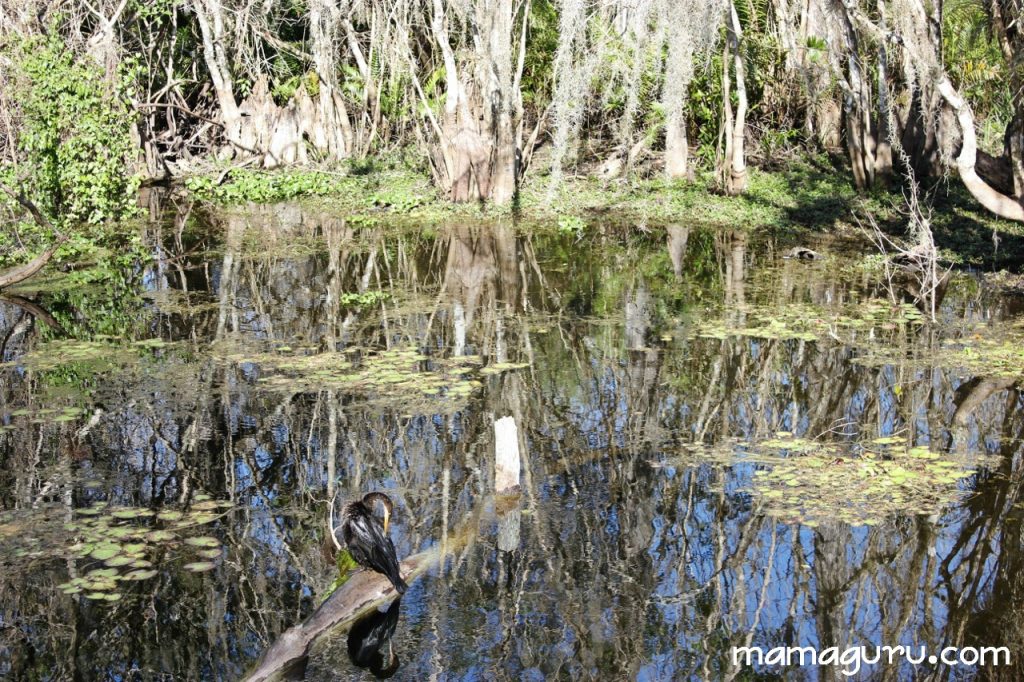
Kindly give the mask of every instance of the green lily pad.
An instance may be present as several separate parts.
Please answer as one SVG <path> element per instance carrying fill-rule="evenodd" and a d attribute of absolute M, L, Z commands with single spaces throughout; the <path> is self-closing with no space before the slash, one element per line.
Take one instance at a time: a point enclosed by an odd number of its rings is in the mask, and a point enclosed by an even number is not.
<path fill-rule="evenodd" d="M 186 570 L 191 572 L 198 573 L 209 571 L 216 567 L 216 563 L 209 561 L 203 561 L 201 562 L 193 562 L 187 563 L 182 567 Z"/>
<path fill-rule="evenodd" d="M 146 539 L 152 542 L 167 542 L 176 539 L 176 534 L 167 530 L 158 530 L 150 532 L 146 535 Z"/>
<path fill-rule="evenodd" d="M 105 561 L 115 556 L 121 552 L 120 547 L 116 545 L 102 545 L 93 550 L 89 555 L 90 557 L 99 561 Z"/>
<path fill-rule="evenodd" d="M 111 516 L 120 519 L 130 519 L 148 517 L 153 516 L 155 512 L 149 509 L 135 508 L 125 508 L 116 510 L 111 513 Z"/>
<path fill-rule="evenodd" d="M 220 543 L 216 538 L 208 536 L 200 536 L 194 537 L 187 538 L 184 543 L 194 547 L 211 548 L 219 547 Z"/>

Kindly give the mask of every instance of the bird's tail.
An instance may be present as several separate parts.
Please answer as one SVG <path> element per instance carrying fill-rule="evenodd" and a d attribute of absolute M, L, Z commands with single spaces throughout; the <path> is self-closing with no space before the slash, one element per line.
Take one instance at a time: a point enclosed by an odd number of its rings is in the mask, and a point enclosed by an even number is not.
<path fill-rule="evenodd" d="M 398 594 L 403 595 L 408 590 L 408 586 L 397 571 L 393 575 L 388 576 Z"/>

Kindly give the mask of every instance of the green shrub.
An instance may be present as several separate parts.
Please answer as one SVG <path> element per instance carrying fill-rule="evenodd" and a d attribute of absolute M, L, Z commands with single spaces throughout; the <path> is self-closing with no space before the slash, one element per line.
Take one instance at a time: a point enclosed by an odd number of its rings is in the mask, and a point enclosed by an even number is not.
<path fill-rule="evenodd" d="M 23 167 L 6 171 L 8 177 L 27 178 L 23 183 L 40 209 L 61 225 L 94 224 L 126 216 L 134 211 L 139 179 L 126 170 L 135 150 L 130 133 L 134 115 L 124 91 L 134 68 L 131 63 L 121 71 L 121 82 L 109 83 L 102 68 L 89 55 L 78 55 L 71 51 L 54 27 L 46 36 L 26 37 L 7 48 L 16 100 L 20 105 L 21 123 L 17 143 Z"/>

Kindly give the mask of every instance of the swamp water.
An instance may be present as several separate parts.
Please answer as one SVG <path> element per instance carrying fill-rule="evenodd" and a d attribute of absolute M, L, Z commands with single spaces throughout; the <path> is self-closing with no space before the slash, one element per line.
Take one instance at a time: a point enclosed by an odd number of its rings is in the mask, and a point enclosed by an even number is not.
<path fill-rule="evenodd" d="M 465 541 L 413 584 L 398 607 L 357 628 L 393 628 L 389 654 L 363 665 L 404 680 L 753 679 L 731 662 L 733 646 L 1008 646 L 1012 664 L 986 673 L 1016 680 L 1024 647 L 1024 463 L 1021 379 L 1024 325 L 1018 302 L 998 297 L 969 275 L 957 275 L 932 325 L 911 305 L 891 302 L 877 270 L 848 255 L 861 247 L 821 243 L 825 262 L 785 261 L 775 238 L 678 225 L 640 230 L 596 223 L 581 237 L 493 223 L 390 230 L 281 205 L 205 220 L 169 220 L 146 228 L 152 259 L 104 290 L 41 286 L 0 303 L 0 678 L 57 680 L 242 679 L 277 636 L 312 612 L 338 576 L 325 527 L 330 501 L 385 490 L 397 503 L 391 532 L 401 557 L 438 546 L 470 522 Z M 514 416 L 524 453 L 520 497 L 495 499 L 494 421 Z M 305 665 L 306 680 L 373 679 L 353 663 L 346 631 L 325 634 Z M 959 678 L 980 672 L 970 666 L 902 665 L 863 668 L 853 679 Z M 838 667 L 766 668 L 762 678 L 846 679 Z"/>

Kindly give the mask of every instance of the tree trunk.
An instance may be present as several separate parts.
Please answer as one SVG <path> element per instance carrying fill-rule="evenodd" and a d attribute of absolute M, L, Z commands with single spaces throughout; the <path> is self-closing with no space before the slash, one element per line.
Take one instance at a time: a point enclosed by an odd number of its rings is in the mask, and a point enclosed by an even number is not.
<path fill-rule="evenodd" d="M 325 157 L 337 160 L 347 157 L 351 152 L 352 145 L 349 120 L 337 81 L 337 44 L 340 40 L 342 6 L 330 0 L 310 0 L 310 30 L 314 65 L 318 81 L 315 115 L 309 132 L 311 145 Z"/>
<path fill-rule="evenodd" d="M 667 51 L 665 75 L 662 97 L 662 105 L 665 111 L 666 124 L 665 156 L 664 161 L 666 177 L 672 179 L 689 177 L 688 147 L 686 115 L 687 88 L 692 77 L 693 67 L 694 39 L 685 31 L 687 17 L 682 16 L 686 6 L 680 2 L 671 6 L 664 19 L 668 25 L 667 34 Z"/>
<path fill-rule="evenodd" d="M 977 153 L 977 145 L 973 113 L 968 103 L 961 97 L 947 77 L 943 75 L 937 86 L 938 92 L 955 113 L 962 132 L 961 150 L 956 160 L 958 172 L 966 188 L 984 207 L 1002 218 L 1024 222 L 1024 206 L 1020 200 L 1001 194 L 982 179 L 976 171 Z"/>
<path fill-rule="evenodd" d="M 745 125 L 748 106 L 743 58 L 741 52 L 742 30 L 734 2 L 730 2 L 728 7 L 727 30 L 727 44 L 723 59 L 723 71 L 727 73 L 723 78 L 723 96 L 726 108 L 726 158 L 727 170 L 723 171 L 724 187 L 727 194 L 735 196 L 745 192 L 747 181 L 747 171 L 745 163 Z M 733 118 L 726 65 L 730 52 L 732 56 L 736 84 L 737 104 L 735 118 Z"/>
<path fill-rule="evenodd" d="M 229 66 L 229 60 L 224 48 L 229 39 L 225 21 L 225 9 L 218 0 L 192 0 L 192 7 L 199 24 L 203 47 L 203 55 L 211 80 L 221 113 L 224 137 L 230 145 L 253 151 L 242 143 L 242 120 L 238 104 L 234 96 L 232 77 Z"/>
<path fill-rule="evenodd" d="M 891 123 L 894 119 L 889 96 L 888 73 L 889 65 L 885 41 L 880 41 L 878 45 L 877 79 L 878 101 L 877 124 L 874 135 L 876 142 L 874 169 L 876 175 L 887 178 L 892 175 L 892 166 L 893 162 L 891 140 Z M 882 30 L 887 32 L 885 21 L 885 9 L 883 5 L 883 0 L 877 0 L 877 7 L 881 20 Z"/>
<path fill-rule="evenodd" d="M 473 3 L 472 22 L 472 58 L 459 65 L 450 42 L 446 12 L 441 0 L 433 0 L 432 35 L 441 53 L 445 71 L 447 94 L 437 157 L 441 182 L 454 202 L 490 200 L 497 204 L 508 204 L 516 192 L 515 162 L 518 149 L 512 115 L 515 102 L 512 91 L 512 45 L 513 23 L 512 0 L 477 0 Z"/>

